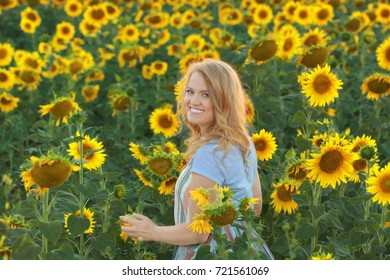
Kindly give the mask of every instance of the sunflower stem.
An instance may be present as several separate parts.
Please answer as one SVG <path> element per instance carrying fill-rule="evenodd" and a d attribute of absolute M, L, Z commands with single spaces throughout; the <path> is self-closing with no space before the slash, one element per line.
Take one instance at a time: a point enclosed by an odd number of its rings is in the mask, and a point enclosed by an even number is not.
<path fill-rule="evenodd" d="M 385 247 L 384 236 L 382 232 L 382 229 L 384 229 L 387 217 L 387 208 L 384 206 L 382 206 L 381 221 L 381 228 L 378 232 L 378 236 L 379 246 L 381 247 Z M 384 258 L 384 256 L 383 252 L 381 252 L 379 258 L 381 260 L 385 259 Z"/>
<path fill-rule="evenodd" d="M 49 188 L 44 195 L 43 193 L 42 200 L 43 198 L 43 222 L 46 223 L 48 222 L 49 214 Z M 45 259 L 48 251 L 48 242 L 47 238 L 43 235 L 42 236 L 42 245 L 41 258 L 44 259 Z"/>
<path fill-rule="evenodd" d="M 79 163 L 80 167 L 79 176 L 79 186 L 82 187 L 84 183 L 84 172 L 83 161 L 84 163 L 83 156 L 83 140 L 84 134 L 82 129 L 82 125 L 80 122 L 78 125 L 79 131 L 81 138 L 82 139 L 78 140 L 79 144 Z M 79 255 L 83 257 L 84 255 L 84 233 L 83 231 L 80 235 Z M 80 204 L 80 217 L 84 217 L 84 197 L 82 193 L 80 192 L 79 202 Z"/>

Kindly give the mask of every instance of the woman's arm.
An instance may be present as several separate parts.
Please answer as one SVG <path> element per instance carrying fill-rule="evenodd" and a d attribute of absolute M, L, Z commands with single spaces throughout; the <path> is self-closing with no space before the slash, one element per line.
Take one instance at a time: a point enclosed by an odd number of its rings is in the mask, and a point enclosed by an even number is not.
<path fill-rule="evenodd" d="M 189 208 L 190 222 L 171 226 L 160 226 L 156 224 L 146 216 L 139 214 L 133 214 L 134 219 L 123 216 L 120 217 L 121 220 L 130 224 L 133 226 L 122 226 L 121 228 L 126 235 L 137 238 L 141 237 L 144 241 L 154 241 L 177 245 L 189 245 L 206 242 L 208 238 L 209 234 L 201 234 L 193 232 L 188 226 L 192 221 L 194 215 L 200 212 L 199 206 L 197 208 L 196 201 L 189 200 Z M 189 188 L 190 191 L 200 187 L 207 189 L 213 188 L 216 183 L 206 177 L 193 172 Z"/>
<path fill-rule="evenodd" d="M 254 198 L 259 198 L 259 200 L 254 206 L 254 211 L 256 215 L 260 215 L 261 214 L 262 206 L 262 196 L 261 185 L 259 175 L 260 174 L 256 173 L 256 178 L 252 189 Z"/>

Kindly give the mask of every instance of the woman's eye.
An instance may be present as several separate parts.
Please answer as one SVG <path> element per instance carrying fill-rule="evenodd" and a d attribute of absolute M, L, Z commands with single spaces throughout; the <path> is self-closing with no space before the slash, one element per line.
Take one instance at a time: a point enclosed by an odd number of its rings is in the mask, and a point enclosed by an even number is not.
<path fill-rule="evenodd" d="M 186 94 L 192 94 L 193 93 L 192 90 L 186 90 Z"/>
<path fill-rule="evenodd" d="M 209 97 L 209 94 L 208 93 L 204 93 L 203 96 L 205 97 Z"/>

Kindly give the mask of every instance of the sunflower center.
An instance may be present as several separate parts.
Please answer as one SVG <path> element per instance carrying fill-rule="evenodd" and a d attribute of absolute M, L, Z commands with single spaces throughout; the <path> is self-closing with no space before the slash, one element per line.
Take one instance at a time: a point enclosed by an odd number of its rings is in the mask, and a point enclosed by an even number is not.
<path fill-rule="evenodd" d="M 304 45 L 306 45 L 307 47 L 311 47 L 310 46 L 319 44 L 319 40 L 318 36 L 314 35 L 310 35 L 310 37 L 309 35 L 305 41 L 304 40 Z"/>
<path fill-rule="evenodd" d="M 29 13 L 26 15 L 26 19 L 27 17 L 30 21 L 35 22 L 37 19 L 36 15 L 33 13 Z"/>
<path fill-rule="evenodd" d="M 90 150 L 94 148 L 92 147 L 87 143 L 83 143 L 83 156 Z M 92 158 L 94 153 L 89 154 L 86 158 L 88 160 L 90 160 Z"/>
<path fill-rule="evenodd" d="M 32 68 L 37 69 L 39 65 L 37 61 L 33 59 L 29 58 L 27 59 L 26 59 L 25 63 Z"/>
<path fill-rule="evenodd" d="M 5 97 L 3 97 L 0 99 L 0 103 L 4 105 L 7 105 L 11 103 L 13 101 Z"/>
<path fill-rule="evenodd" d="M 291 50 L 292 46 L 293 46 L 293 42 L 292 39 L 288 38 L 285 42 L 283 46 L 284 51 L 288 51 Z"/>
<path fill-rule="evenodd" d="M 30 71 L 22 71 L 22 72 L 20 76 L 21 80 L 26 83 L 28 84 L 36 82 L 35 81 L 35 79 L 33 73 Z"/>
<path fill-rule="evenodd" d="M 161 176 L 162 176 L 166 175 L 171 168 L 173 164 L 171 160 L 166 158 L 153 158 L 155 159 L 151 159 L 148 163 L 148 166 L 152 171 Z"/>
<path fill-rule="evenodd" d="M 341 4 L 341 0 L 330 0 L 328 1 L 329 5 L 330 5 L 335 9 L 339 7 Z"/>
<path fill-rule="evenodd" d="M 4 59 L 7 55 L 7 51 L 4 49 L 0 49 L 0 59 Z"/>
<path fill-rule="evenodd" d="M 318 18 L 323 20 L 328 18 L 329 14 L 328 10 L 324 9 L 321 9 L 317 14 Z"/>
<path fill-rule="evenodd" d="M 386 61 L 389 62 L 390 60 L 390 47 L 387 47 L 386 51 L 385 52 Z"/>
<path fill-rule="evenodd" d="M 300 19 L 307 19 L 308 18 L 308 14 L 307 11 L 300 11 L 298 15 Z"/>
<path fill-rule="evenodd" d="M 69 8 L 70 11 L 74 12 L 78 11 L 78 6 L 75 4 L 71 4 Z"/>
<path fill-rule="evenodd" d="M 64 100 L 59 102 L 58 102 L 54 105 L 50 111 L 52 114 L 58 118 L 62 118 L 68 115 L 69 115 L 73 108 L 73 107 L 72 103 L 68 100 Z"/>
<path fill-rule="evenodd" d="M 295 165 L 297 166 L 292 166 L 292 167 L 288 169 L 288 177 L 298 181 L 301 181 L 305 179 L 307 175 L 307 174 L 306 170 L 299 165 Z"/>
<path fill-rule="evenodd" d="M 66 26 L 62 28 L 61 31 L 62 33 L 66 35 L 69 34 L 70 34 L 70 28 Z"/>
<path fill-rule="evenodd" d="M 160 23 L 161 21 L 160 17 L 157 15 L 153 16 L 151 16 L 149 20 L 150 20 L 151 23 L 156 24 Z"/>
<path fill-rule="evenodd" d="M 386 92 L 389 90 L 390 86 L 390 84 L 380 80 L 379 80 L 376 79 L 369 82 L 368 82 L 367 86 L 370 91 L 377 94 L 381 94 Z M 390 50 L 389 52 L 388 51 L 390 57 Z"/>
<path fill-rule="evenodd" d="M 345 27 L 348 31 L 353 32 L 358 31 L 360 28 L 361 23 L 359 19 L 355 18 L 353 19 L 351 19 L 345 26 Z"/>
<path fill-rule="evenodd" d="M 100 19 L 104 18 L 105 14 L 102 10 L 99 9 L 97 10 L 92 11 L 91 15 L 92 17 L 93 18 L 97 20 L 102 20 Z"/>
<path fill-rule="evenodd" d="M 4 82 L 8 80 L 8 76 L 4 73 L 1 73 L 0 71 L 0 82 Z"/>
<path fill-rule="evenodd" d="M 384 18 L 389 18 L 390 14 L 390 10 L 384 9 L 381 11 L 381 17 Z"/>
<path fill-rule="evenodd" d="M 131 103 L 129 98 L 125 96 L 123 96 L 115 100 L 114 105 L 114 109 L 119 110 L 125 110 L 130 103 Z"/>
<path fill-rule="evenodd" d="M 59 160 L 54 161 L 54 163 L 46 162 L 42 164 L 39 164 L 33 167 L 31 171 L 31 175 L 33 179 L 40 187 L 45 188 L 52 188 L 57 187 L 64 183 L 68 179 L 71 174 L 71 166 L 66 163 Z"/>
<path fill-rule="evenodd" d="M 259 18 L 263 19 L 267 18 L 268 14 L 267 11 L 263 10 L 260 10 L 258 14 Z"/>
<path fill-rule="evenodd" d="M 364 159 L 358 159 L 353 162 L 353 166 L 354 170 L 358 172 L 361 171 L 366 170 L 367 166 L 367 161 Z"/>
<path fill-rule="evenodd" d="M 287 201 L 291 201 L 292 199 L 292 197 L 291 192 L 286 189 L 285 186 L 281 186 L 283 187 L 279 187 L 277 191 L 277 195 L 279 199 L 279 200 L 287 202 Z"/>
<path fill-rule="evenodd" d="M 172 127 L 172 121 L 170 117 L 168 116 L 164 116 L 158 119 L 159 126 L 165 129 L 167 129 L 171 127 Z"/>
<path fill-rule="evenodd" d="M 385 174 L 388 176 L 384 176 L 384 177 L 381 181 L 380 187 L 384 193 L 389 194 L 390 194 L 390 174 Z"/>
<path fill-rule="evenodd" d="M 320 94 L 323 94 L 329 91 L 331 84 L 331 82 L 327 76 L 323 75 L 319 75 L 314 81 L 313 83 L 313 87 L 316 92 Z"/>
<path fill-rule="evenodd" d="M 106 9 L 109 15 L 114 15 L 116 11 L 113 7 L 109 6 L 107 6 Z"/>
<path fill-rule="evenodd" d="M 222 213 L 214 215 L 212 215 L 209 217 L 210 221 L 216 225 L 222 226 L 230 224 L 235 220 L 237 216 L 237 212 L 231 207 L 227 207 Z"/>
<path fill-rule="evenodd" d="M 78 61 L 74 61 L 69 65 L 69 69 L 70 73 L 75 74 L 79 72 L 83 67 L 83 66 L 82 62 Z"/>
<path fill-rule="evenodd" d="M 319 166 L 321 170 L 327 173 L 332 173 L 336 172 L 343 162 L 343 158 L 342 154 L 338 151 L 337 150 L 333 150 L 328 152 L 322 156 L 320 161 Z"/>
<path fill-rule="evenodd" d="M 266 144 L 263 140 L 259 140 L 258 142 L 257 140 L 255 144 L 254 142 L 256 150 L 261 151 L 265 149 L 266 145 Z"/>

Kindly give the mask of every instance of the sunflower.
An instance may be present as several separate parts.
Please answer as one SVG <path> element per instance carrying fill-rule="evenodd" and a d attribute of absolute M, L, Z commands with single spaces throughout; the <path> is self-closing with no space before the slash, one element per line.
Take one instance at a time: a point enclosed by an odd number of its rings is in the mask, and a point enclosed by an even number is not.
<path fill-rule="evenodd" d="M 96 37 L 97 35 L 101 30 L 101 26 L 96 24 L 96 23 L 89 22 L 88 20 L 84 19 L 80 21 L 79 25 L 79 29 L 83 36 L 88 37 Z"/>
<path fill-rule="evenodd" d="M 375 152 L 377 152 L 377 148 L 376 147 L 377 145 L 375 139 L 372 139 L 371 136 L 363 134 L 360 138 L 360 136 L 358 136 L 354 139 L 351 142 L 346 148 L 355 153 L 358 153 L 362 147 L 367 146 L 373 147 Z"/>
<path fill-rule="evenodd" d="M 209 219 L 208 218 L 204 213 L 199 213 L 194 216 L 191 223 L 186 227 L 190 229 L 194 232 L 200 234 L 205 233 L 210 233 L 213 229 L 212 225 L 209 223 Z"/>
<path fill-rule="evenodd" d="M 226 30 L 222 30 L 221 28 L 217 27 L 214 28 L 209 31 L 209 36 L 211 40 L 216 47 L 227 47 L 231 46 L 233 42 L 235 37 L 230 33 Z"/>
<path fill-rule="evenodd" d="M 100 27 L 107 24 L 108 22 L 108 18 L 107 11 L 104 6 L 103 4 L 98 4 L 96 5 L 88 6 L 84 12 L 83 16 L 85 20 L 93 25 Z"/>
<path fill-rule="evenodd" d="M 103 146 L 102 142 L 98 142 L 96 138 L 91 139 L 89 135 L 84 135 L 84 139 L 82 141 L 83 165 L 85 169 L 91 170 L 100 168 L 104 164 L 106 155 Z M 69 144 L 69 149 L 67 150 L 68 154 L 76 160 L 80 160 L 80 146 L 78 140 L 77 142 L 73 142 Z M 79 131 L 75 135 L 80 136 Z"/>
<path fill-rule="evenodd" d="M 118 34 L 115 38 L 115 40 L 118 40 L 123 43 L 124 42 L 138 42 L 139 40 L 140 34 L 139 30 L 137 26 L 133 24 L 129 24 L 119 28 L 118 33 Z"/>
<path fill-rule="evenodd" d="M 138 61 L 142 62 L 144 57 L 146 53 L 146 49 L 143 47 L 136 47 L 132 48 L 123 49 L 119 52 L 118 57 L 118 62 L 120 67 L 122 68 L 128 64 L 130 68 L 131 67 L 135 67 Z"/>
<path fill-rule="evenodd" d="M 86 102 L 90 102 L 96 99 L 98 95 L 100 87 L 99 85 L 95 85 L 91 86 L 92 85 L 88 86 L 84 86 L 82 90 L 82 94 Z"/>
<path fill-rule="evenodd" d="M 382 205 L 383 206 L 390 205 L 390 163 L 387 164 L 387 165 L 382 168 L 376 173 L 371 175 L 366 181 L 368 185 L 367 190 L 367 192 L 373 195 L 372 201 Z"/>
<path fill-rule="evenodd" d="M 62 39 L 64 43 L 67 43 L 71 41 L 71 40 L 74 36 L 76 31 L 75 32 L 75 28 L 72 23 L 66 22 L 61 22 L 56 25 L 56 36 L 57 36 Z"/>
<path fill-rule="evenodd" d="M 257 204 L 260 200 L 260 198 L 254 198 L 244 197 L 244 198 L 240 200 L 239 204 L 239 208 L 240 212 L 244 212 L 247 211 L 252 208 L 253 205 Z"/>
<path fill-rule="evenodd" d="M 272 21 L 273 17 L 273 12 L 271 8 L 271 7 L 266 4 L 257 4 L 255 9 L 253 10 L 253 14 L 252 14 L 254 22 L 257 24 L 264 25 L 266 25 Z"/>
<path fill-rule="evenodd" d="M 316 6 L 314 7 L 313 16 L 313 23 L 317 25 L 325 26 L 326 25 L 333 19 L 334 15 L 334 10 L 332 6 L 328 4 L 323 4 L 323 3 L 318 6 Z"/>
<path fill-rule="evenodd" d="M 0 43 L 0 67 L 9 65 L 12 61 L 14 52 L 14 50 L 13 46 L 9 43 Z"/>
<path fill-rule="evenodd" d="M 132 156 L 139 161 L 142 165 L 146 163 L 147 162 L 149 158 L 148 156 L 148 152 L 143 145 L 139 145 L 132 142 L 130 142 L 129 145 L 129 152 L 130 150 L 132 152 Z"/>
<path fill-rule="evenodd" d="M 187 71 L 190 65 L 195 62 L 199 62 L 203 60 L 202 59 L 199 55 L 193 53 L 189 53 L 180 57 L 179 65 L 180 67 L 180 72 L 181 74 L 185 74 Z"/>
<path fill-rule="evenodd" d="M 254 133 L 251 137 L 256 149 L 256 153 L 259 160 L 263 161 L 267 161 L 271 159 L 277 148 L 276 139 L 271 132 L 267 132 L 264 128 L 259 133 L 255 134 Z"/>
<path fill-rule="evenodd" d="M 282 35 L 284 36 L 280 36 L 277 43 L 279 47 L 277 52 L 276 55 L 277 56 L 284 60 L 288 60 L 290 61 L 294 55 L 299 53 L 299 48 L 301 44 L 301 39 L 300 41 L 299 33 L 291 32 L 287 32 L 289 33 Z"/>
<path fill-rule="evenodd" d="M 254 119 L 255 115 L 255 109 L 253 103 L 250 98 L 248 94 L 245 94 L 246 104 L 245 109 L 246 107 L 246 115 L 247 121 L 248 123 L 252 123 Z"/>
<path fill-rule="evenodd" d="M 314 134 L 312 139 L 312 143 L 314 147 L 320 148 L 322 144 L 326 142 L 328 138 L 328 137 L 327 133 L 325 133 L 319 134 L 318 132 Z"/>
<path fill-rule="evenodd" d="M 164 137 L 168 138 L 174 135 L 178 132 L 180 124 L 179 125 L 179 120 L 176 114 L 175 115 L 171 108 L 167 107 L 161 107 L 163 108 L 158 108 L 153 111 L 150 116 L 149 119 L 150 126 L 153 131 L 154 134 L 163 133 Z"/>
<path fill-rule="evenodd" d="M 64 8 L 66 14 L 70 17 L 77 17 L 82 14 L 83 10 L 83 3 L 77 0 L 69 0 L 71 1 L 66 1 Z"/>
<path fill-rule="evenodd" d="M 179 12 L 174 12 L 170 17 L 169 22 L 170 26 L 171 26 L 177 29 L 182 29 L 186 25 L 186 21 L 184 19 L 183 14 Z"/>
<path fill-rule="evenodd" d="M 299 194 L 298 187 L 294 181 L 289 179 L 285 179 L 273 185 L 274 191 L 272 192 L 271 197 L 272 200 L 270 204 L 275 210 L 279 214 L 283 210 L 284 213 L 293 214 L 298 208 L 298 204 L 293 198 L 293 194 Z"/>
<path fill-rule="evenodd" d="M 305 26 L 312 24 L 313 20 L 313 8 L 314 7 L 301 4 L 298 4 L 294 11 L 293 20 L 294 21 L 300 25 Z"/>
<path fill-rule="evenodd" d="M 126 242 L 129 236 L 125 234 L 125 233 L 122 229 L 120 235 L 120 236 L 122 240 Z M 133 225 L 127 222 L 125 222 L 121 220 L 120 219 L 119 226 L 125 226 L 130 227 Z M 138 243 L 138 239 L 133 237 L 132 238 L 132 239 L 135 245 L 136 244 Z M 126 214 L 125 216 L 131 219 L 135 219 L 134 218 L 131 214 Z"/>
<path fill-rule="evenodd" d="M 368 177 L 378 172 L 380 167 L 377 163 L 374 163 L 370 168 L 369 165 L 368 160 L 361 157 L 355 160 L 354 160 L 352 164 L 354 169 L 353 171 L 348 177 L 350 180 L 356 183 L 361 182 L 361 178 L 359 174 L 364 173 L 366 177 Z"/>
<path fill-rule="evenodd" d="M 6 1 L 0 1 L 0 11 L 5 10 L 13 9 L 15 7 L 19 4 L 18 1 L 19 0 L 8 0 Z"/>
<path fill-rule="evenodd" d="M 239 9 L 230 7 L 226 7 L 228 8 L 223 8 L 219 10 L 219 12 L 218 16 L 220 24 L 224 26 L 225 25 L 236 25 L 241 23 L 243 19 L 243 15 L 241 11 Z"/>
<path fill-rule="evenodd" d="M 29 7 L 26 7 L 21 13 L 21 22 L 25 22 L 30 23 L 32 28 L 35 30 L 35 28 L 39 26 L 41 24 L 42 20 L 38 12 L 35 10 Z"/>
<path fill-rule="evenodd" d="M 151 69 L 153 74 L 162 75 L 164 75 L 168 69 L 168 64 L 167 62 L 159 61 L 153 61 L 151 65 Z"/>
<path fill-rule="evenodd" d="M 17 83 L 22 85 L 19 89 L 26 87 L 28 91 L 32 91 L 37 89 L 42 79 L 39 73 L 35 72 L 34 70 L 30 70 L 29 71 L 27 67 L 19 67 L 21 68 L 17 68 L 13 69 L 15 78 Z"/>
<path fill-rule="evenodd" d="M 84 208 L 83 211 L 83 217 L 89 221 L 89 226 L 84 232 L 85 234 L 89 234 L 94 232 L 95 225 L 96 221 L 94 219 L 94 212 L 87 208 Z M 81 215 L 81 211 L 79 210 L 77 210 L 74 214 L 72 213 L 64 214 L 64 226 L 69 234 L 71 234 L 68 223 L 69 222 L 69 218 L 71 215 L 75 215 L 78 217 L 82 216 Z"/>
<path fill-rule="evenodd" d="M 117 115 L 119 111 L 123 111 L 128 112 L 129 108 L 129 106 L 132 102 L 129 96 L 124 92 L 121 92 L 117 93 L 109 93 L 109 95 L 108 96 L 110 101 L 109 102 L 113 110 L 112 116 L 116 116 Z"/>
<path fill-rule="evenodd" d="M 36 32 L 36 27 L 29 21 L 25 19 L 22 19 L 20 22 L 20 27 L 22 31 L 26 33 L 33 34 Z"/>
<path fill-rule="evenodd" d="M 184 46 L 186 50 L 190 49 L 196 51 L 201 51 L 204 47 L 206 43 L 206 40 L 199 34 L 190 34 L 192 35 L 188 35 L 185 39 L 185 44 Z"/>
<path fill-rule="evenodd" d="M 164 12 L 157 12 L 159 13 L 152 14 L 145 16 L 144 21 L 146 25 L 153 29 L 162 29 L 167 27 L 169 23 L 169 14 Z"/>
<path fill-rule="evenodd" d="M 106 10 L 108 19 L 114 22 L 116 22 L 117 18 L 119 17 L 121 13 L 121 9 L 115 3 L 105 2 L 104 1 L 103 5 Z"/>
<path fill-rule="evenodd" d="M 338 89 L 341 89 L 343 82 L 337 78 L 335 74 L 330 73 L 330 66 L 326 64 L 324 67 L 319 66 L 306 75 L 305 79 L 302 82 L 302 92 L 309 100 L 310 106 L 318 106 L 322 107 L 331 103 L 338 97 Z"/>
<path fill-rule="evenodd" d="M 105 76 L 104 72 L 103 71 L 99 69 L 96 69 L 90 72 L 89 72 L 85 79 L 86 84 L 87 83 L 90 83 L 94 81 L 100 81 L 104 80 Z"/>
<path fill-rule="evenodd" d="M 381 23 L 384 25 L 389 25 L 390 23 L 390 4 L 386 3 L 379 3 L 378 6 L 375 11 L 376 19 L 376 21 Z"/>
<path fill-rule="evenodd" d="M 158 188 L 159 193 L 162 195 L 171 195 L 174 191 L 177 179 L 178 178 L 172 177 L 168 177 L 170 178 L 165 179 Z"/>
<path fill-rule="evenodd" d="M 205 206 L 210 203 L 210 192 L 205 189 L 202 187 L 198 187 L 197 189 L 193 190 L 190 191 L 190 196 L 191 200 L 196 201 L 197 201 L 197 206 L 201 207 Z"/>
<path fill-rule="evenodd" d="M 308 173 L 308 171 L 306 168 L 306 160 L 302 159 L 299 159 L 294 162 L 288 165 L 287 169 L 286 170 L 286 178 L 291 179 L 298 183 L 302 183 L 307 177 Z"/>
<path fill-rule="evenodd" d="M 0 108 L 2 112 L 7 113 L 17 108 L 19 100 L 20 100 L 19 98 L 15 97 L 10 94 L 3 92 L 0 96 Z"/>
<path fill-rule="evenodd" d="M 47 189 L 51 188 L 55 188 L 60 186 L 67 181 L 75 167 L 65 158 L 61 156 L 49 154 L 48 156 L 42 156 L 39 158 L 32 156 L 30 159 L 29 163 L 31 167 L 21 173 L 22 180 L 24 181 L 24 185 L 25 189 L 28 193 L 36 192 L 37 194 L 41 194 L 45 193 Z M 38 189 L 36 190 L 31 188 L 33 185 L 37 185 Z"/>
<path fill-rule="evenodd" d="M 146 162 L 148 169 L 149 170 L 154 174 L 160 177 L 165 178 L 172 172 L 176 169 L 177 165 L 173 159 L 172 157 L 173 156 L 166 153 L 157 153 L 149 158 L 147 162 Z"/>
<path fill-rule="evenodd" d="M 329 39 L 327 36 L 327 34 L 322 30 L 317 27 L 314 29 L 312 29 L 306 32 L 302 37 L 302 44 L 309 48 L 312 46 L 318 46 L 325 47 Z"/>
<path fill-rule="evenodd" d="M 260 64 L 265 62 L 272 58 L 277 52 L 278 48 L 277 42 L 274 40 L 261 40 L 261 41 L 257 43 L 249 49 L 249 57 L 254 60 L 257 64 Z"/>
<path fill-rule="evenodd" d="M 305 49 L 303 53 L 298 59 L 298 64 L 301 64 L 309 68 L 314 68 L 318 66 L 323 66 L 326 62 L 328 58 L 328 51 L 326 47 L 317 46 L 313 46 Z"/>
<path fill-rule="evenodd" d="M 14 72 L 13 72 L 10 70 L 0 68 L 0 88 L 1 88 L 5 90 L 10 91 L 13 87 L 15 83 L 15 77 Z"/>
<path fill-rule="evenodd" d="M 362 86 L 361 85 L 362 94 L 366 94 L 367 92 L 367 98 L 369 99 L 376 100 L 376 102 L 379 98 L 384 97 L 390 95 L 390 76 L 384 74 L 376 73 L 364 79 Z"/>
<path fill-rule="evenodd" d="M 46 105 L 40 105 L 40 110 L 41 116 L 43 116 L 49 113 L 54 116 L 57 120 L 56 122 L 56 126 L 58 126 L 63 122 L 64 124 L 68 124 L 68 118 L 73 115 L 74 111 L 81 111 L 81 109 L 78 104 L 74 101 L 75 97 L 75 93 L 72 93 L 70 97 L 62 97 L 58 98 L 51 103 Z"/>
<path fill-rule="evenodd" d="M 354 153 L 344 148 L 337 145 L 332 141 L 327 142 L 329 143 L 324 144 L 321 148 L 319 153 L 311 153 L 312 158 L 307 160 L 307 164 L 306 167 L 309 172 L 307 176 L 310 180 L 315 181 L 320 184 L 322 188 L 326 188 L 330 185 L 332 188 L 336 188 L 336 186 L 342 182 L 347 183 L 346 177 L 353 172 L 353 161 L 357 159 L 358 156 Z"/>
<path fill-rule="evenodd" d="M 142 65 L 142 74 L 143 78 L 148 79 L 146 80 L 151 80 L 153 76 L 153 72 L 151 66 L 147 65 L 143 64 L 145 65 Z"/>
<path fill-rule="evenodd" d="M 335 259 L 331 253 L 327 253 L 320 251 L 319 252 L 313 253 L 311 260 L 335 260 Z"/>
<path fill-rule="evenodd" d="M 386 70 L 390 70 L 390 37 L 387 37 L 384 42 L 380 44 L 376 50 L 376 57 L 379 65 L 382 69 Z"/>
<path fill-rule="evenodd" d="M 153 182 L 152 184 L 151 180 L 146 174 L 139 170 L 135 168 L 133 169 L 137 176 L 140 181 L 146 186 L 154 188 L 153 187 Z"/>
<path fill-rule="evenodd" d="M 31 52 L 33 53 L 27 52 L 25 52 L 19 56 L 15 56 L 15 60 L 17 65 L 22 68 L 26 70 L 30 70 L 38 74 L 42 72 L 42 70 L 46 65 L 46 64 L 43 58 L 41 58 L 40 54 L 37 52 Z"/>

